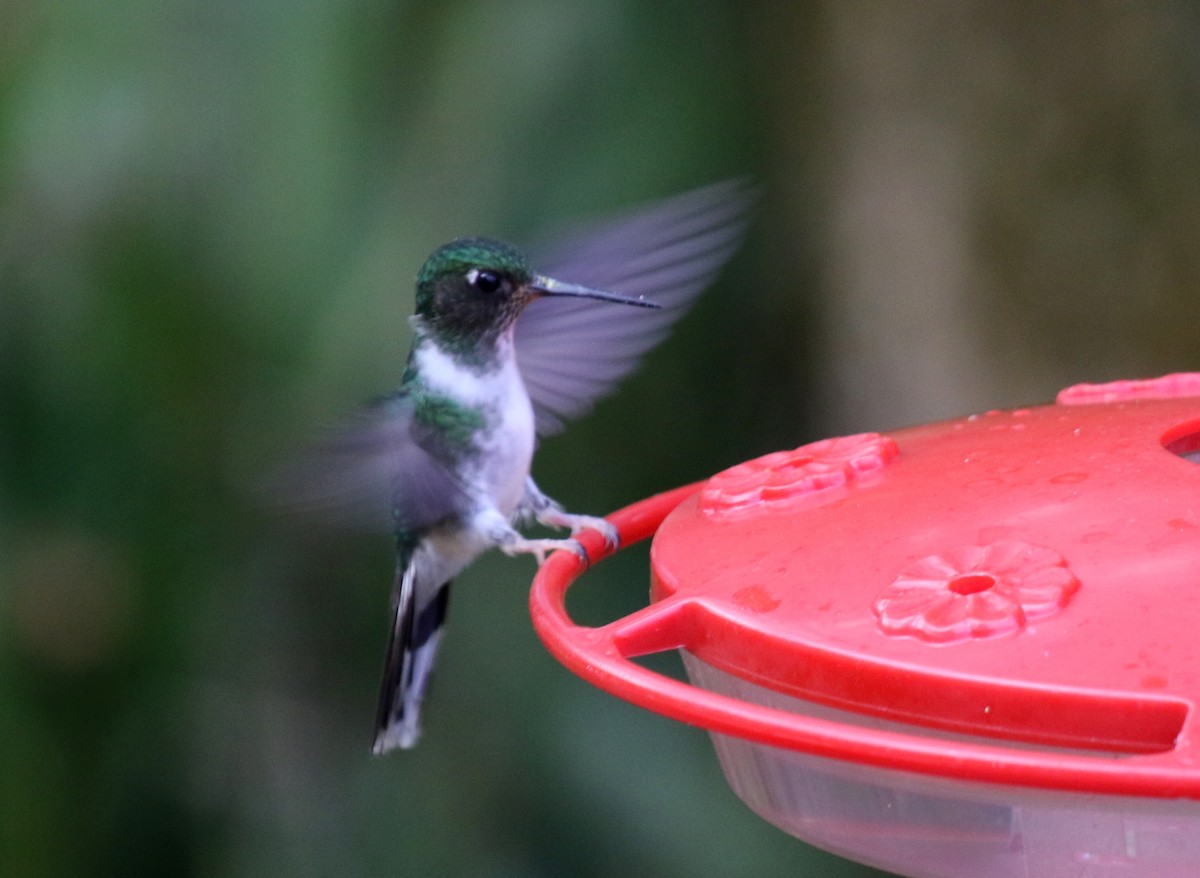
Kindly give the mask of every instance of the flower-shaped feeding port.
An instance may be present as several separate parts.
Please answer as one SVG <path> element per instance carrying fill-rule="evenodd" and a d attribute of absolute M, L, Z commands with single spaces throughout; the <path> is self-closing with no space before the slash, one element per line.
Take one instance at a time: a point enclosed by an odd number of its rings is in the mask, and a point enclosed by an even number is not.
<path fill-rule="evenodd" d="M 904 569 L 895 580 L 878 595 L 872 607 L 882 629 L 891 635 L 907 635 L 932 643 L 950 643 L 1009 634 L 1023 629 L 1029 621 L 1050 616 L 1066 605 L 1080 585 L 1063 557 L 1053 550 L 1009 539 L 983 546 L 968 546 L 921 558 Z"/>
<path fill-rule="evenodd" d="M 810 443 L 789 451 L 775 452 L 738 465 L 715 475 L 707 482 L 700 495 L 698 508 L 708 516 L 726 516 L 771 511 L 824 490 L 847 485 L 864 475 L 880 470 L 898 455 L 898 449 L 893 439 L 876 433 L 863 433 Z"/>
<path fill-rule="evenodd" d="M 1151 379 L 1125 380 L 1096 384 L 1083 383 L 1068 387 L 1058 393 L 1055 401 L 1061 405 L 1088 405 L 1142 399 L 1168 399 L 1200 396 L 1200 373 L 1174 373 Z"/>

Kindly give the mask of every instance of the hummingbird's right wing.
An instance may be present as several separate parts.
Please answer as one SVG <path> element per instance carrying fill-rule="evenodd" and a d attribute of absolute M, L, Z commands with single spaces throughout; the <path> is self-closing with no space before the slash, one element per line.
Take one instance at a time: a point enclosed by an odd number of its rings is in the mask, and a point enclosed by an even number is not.
<path fill-rule="evenodd" d="M 596 400 L 612 391 L 619 380 L 634 370 L 641 356 L 661 340 L 739 245 L 756 192 L 745 179 L 735 179 L 693 190 L 631 211 L 557 241 L 553 254 L 534 258 L 536 271 L 560 280 L 654 300 L 661 309 L 630 308 L 584 298 L 548 297 L 532 302 L 518 318 L 515 329 L 515 349 L 519 368 L 532 401 L 539 436 L 561 431 L 565 421 L 586 412 Z"/>
<path fill-rule="evenodd" d="M 313 446 L 273 479 L 268 489 L 286 505 L 298 510 L 319 512 L 349 524 L 410 533 L 437 523 L 465 507 L 468 501 L 462 484 L 443 462 L 423 448 L 414 435 L 412 400 L 401 392 L 372 403 L 335 432 Z"/>

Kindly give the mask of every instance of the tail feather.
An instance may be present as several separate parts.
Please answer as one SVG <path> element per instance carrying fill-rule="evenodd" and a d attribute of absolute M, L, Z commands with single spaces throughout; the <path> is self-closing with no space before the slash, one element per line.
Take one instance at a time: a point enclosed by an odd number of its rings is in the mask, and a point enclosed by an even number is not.
<path fill-rule="evenodd" d="M 420 732 L 419 718 L 421 703 L 427 690 L 446 614 L 450 583 L 424 583 L 420 582 L 411 553 L 403 553 L 397 566 L 398 586 L 395 593 L 392 629 L 389 636 L 376 720 L 376 735 L 373 750 L 377 756 L 395 748 L 410 748 L 416 745 Z"/>

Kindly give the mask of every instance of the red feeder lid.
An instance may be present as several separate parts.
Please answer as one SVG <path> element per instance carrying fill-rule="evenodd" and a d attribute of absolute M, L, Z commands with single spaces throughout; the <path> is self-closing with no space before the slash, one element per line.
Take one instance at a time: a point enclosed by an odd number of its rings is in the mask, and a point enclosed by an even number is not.
<path fill-rule="evenodd" d="M 532 602 L 535 625 L 549 648 L 576 673 L 622 697 L 676 718 L 758 742 L 856 762 L 971 780 L 1131 795 L 1200 799 L 1200 760 L 1194 728 L 1200 682 L 1200 467 L 1186 456 L 1200 448 L 1200 375 L 1177 375 L 1149 381 L 1077 386 L 1061 392 L 1057 405 L 987 413 L 883 435 L 863 434 L 818 442 L 741 464 L 696 485 L 650 499 L 613 516 L 625 543 L 653 533 L 651 606 L 601 628 L 576 627 L 565 614 L 564 592 L 579 570 L 566 552 L 553 556 L 535 579 Z M 797 714 L 740 701 L 666 678 L 629 661 L 631 656 L 680 647 L 716 668 L 807 701 L 908 724 L 886 730 Z M 594 534 L 587 536 L 593 556 L 602 550 Z"/>

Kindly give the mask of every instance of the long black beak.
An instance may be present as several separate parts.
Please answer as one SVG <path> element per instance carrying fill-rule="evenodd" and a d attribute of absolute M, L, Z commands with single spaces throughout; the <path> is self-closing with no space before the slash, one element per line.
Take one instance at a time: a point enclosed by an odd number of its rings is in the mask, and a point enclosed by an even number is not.
<path fill-rule="evenodd" d="M 528 285 L 528 289 L 539 295 L 548 296 L 562 296 L 587 298 L 648 308 L 662 308 L 659 304 L 640 295 L 635 297 L 558 281 L 538 274 Z"/>

